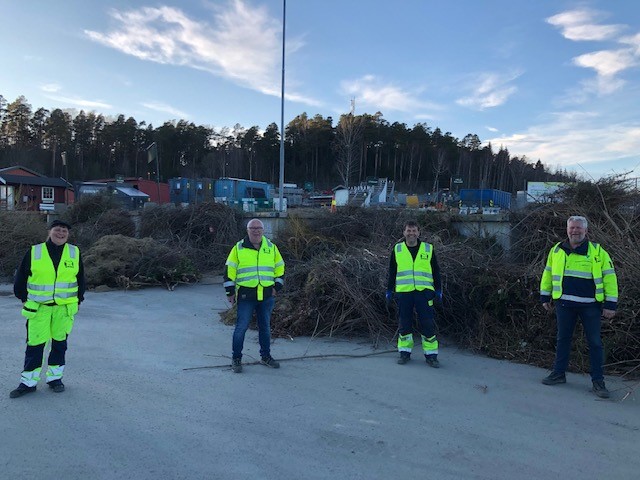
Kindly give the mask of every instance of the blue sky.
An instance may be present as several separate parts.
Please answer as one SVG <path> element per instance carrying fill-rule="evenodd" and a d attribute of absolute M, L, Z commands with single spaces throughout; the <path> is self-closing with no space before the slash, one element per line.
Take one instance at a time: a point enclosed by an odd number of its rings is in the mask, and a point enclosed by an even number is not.
<path fill-rule="evenodd" d="M 348 112 L 354 97 L 356 114 L 382 112 L 388 122 L 405 122 L 409 127 L 420 121 L 459 137 L 474 133 L 497 150 L 502 144 L 513 154 L 554 167 L 559 166 L 593 177 L 630 171 L 640 177 L 640 0 L 557 1 L 553 0 L 287 0 L 286 123 L 301 112 L 335 117 Z M 107 0 L 28 1 L 0 0 L 3 40 L 0 44 L 0 93 L 10 102 L 24 94 L 33 107 L 90 109 L 108 115 L 124 114 L 159 127 L 164 121 L 181 118 L 214 128 L 280 123 L 280 94 L 282 22 L 282 0 L 191 0 L 160 2 Z"/>

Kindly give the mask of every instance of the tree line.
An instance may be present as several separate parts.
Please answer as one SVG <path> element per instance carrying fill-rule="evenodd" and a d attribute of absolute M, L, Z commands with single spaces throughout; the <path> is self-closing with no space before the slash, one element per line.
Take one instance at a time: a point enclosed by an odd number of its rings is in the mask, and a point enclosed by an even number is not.
<path fill-rule="evenodd" d="M 218 129 L 183 120 L 166 121 L 159 128 L 123 114 L 111 118 L 95 112 L 39 108 L 35 111 L 23 95 L 10 103 L 0 94 L 0 167 L 22 165 L 51 177 L 62 177 L 72 182 L 112 177 L 119 175 L 156 179 L 156 161 L 148 163 L 147 150 L 155 141 L 158 153 L 159 178 L 162 182 L 173 177 L 238 177 L 264 181 L 277 185 L 279 176 L 280 132 L 276 123 L 271 123 L 262 131 L 257 125 L 246 128 L 238 124 Z M 411 127 L 399 122 L 390 123 L 378 112 L 374 114 L 343 114 L 335 124 L 331 116 L 299 114 L 285 126 L 285 181 L 292 183 L 314 182 L 317 188 L 329 188 L 339 183 L 350 187 L 372 177 L 393 179 L 402 191 L 420 193 L 455 186 L 463 188 L 493 188 L 513 192 L 523 189 L 528 181 L 575 181 L 575 175 L 559 170 L 551 171 L 539 161 L 531 162 L 525 157 L 512 156 L 501 146 L 496 153 L 491 144 L 483 145 L 478 135 L 471 133 L 460 139 L 424 123 L 417 123 Z"/>

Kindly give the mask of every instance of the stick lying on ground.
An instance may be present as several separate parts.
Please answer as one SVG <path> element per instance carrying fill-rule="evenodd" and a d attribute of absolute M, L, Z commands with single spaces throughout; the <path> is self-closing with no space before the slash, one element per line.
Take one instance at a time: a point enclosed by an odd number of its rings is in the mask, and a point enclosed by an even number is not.
<path fill-rule="evenodd" d="M 367 354 L 355 355 L 357 354 L 329 354 L 309 355 L 277 359 L 281 362 L 286 361 L 310 359 L 327 358 L 361 358 L 390 353 L 397 353 L 397 350 L 384 350 L 386 351 L 375 352 Z M 231 364 L 227 364 L 223 365 L 217 365 L 194 367 L 183 368 L 183 371 L 203 369 L 231 368 Z M 257 365 L 261 363 L 260 361 L 255 361 L 253 362 L 243 363 L 243 365 Z"/>

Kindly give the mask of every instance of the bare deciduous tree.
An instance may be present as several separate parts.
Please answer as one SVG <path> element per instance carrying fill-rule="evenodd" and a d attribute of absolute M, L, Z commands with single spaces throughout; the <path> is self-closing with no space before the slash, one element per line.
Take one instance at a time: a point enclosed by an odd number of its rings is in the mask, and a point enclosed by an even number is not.
<path fill-rule="evenodd" d="M 362 136 L 363 128 L 362 119 L 350 113 L 342 116 L 337 126 L 334 146 L 336 153 L 336 168 L 342 182 L 345 187 L 349 187 L 351 178 L 357 173 L 361 152 L 359 145 Z"/>

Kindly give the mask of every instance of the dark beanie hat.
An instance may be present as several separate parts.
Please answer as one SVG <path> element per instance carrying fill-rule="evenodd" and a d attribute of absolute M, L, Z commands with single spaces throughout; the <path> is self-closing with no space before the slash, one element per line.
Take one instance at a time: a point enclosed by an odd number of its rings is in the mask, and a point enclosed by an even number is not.
<path fill-rule="evenodd" d="M 68 223 L 64 221 L 57 219 L 55 220 L 53 220 L 49 226 L 49 229 L 51 229 L 57 226 L 65 227 L 66 228 L 70 230 L 71 229 L 71 225 Z"/>

